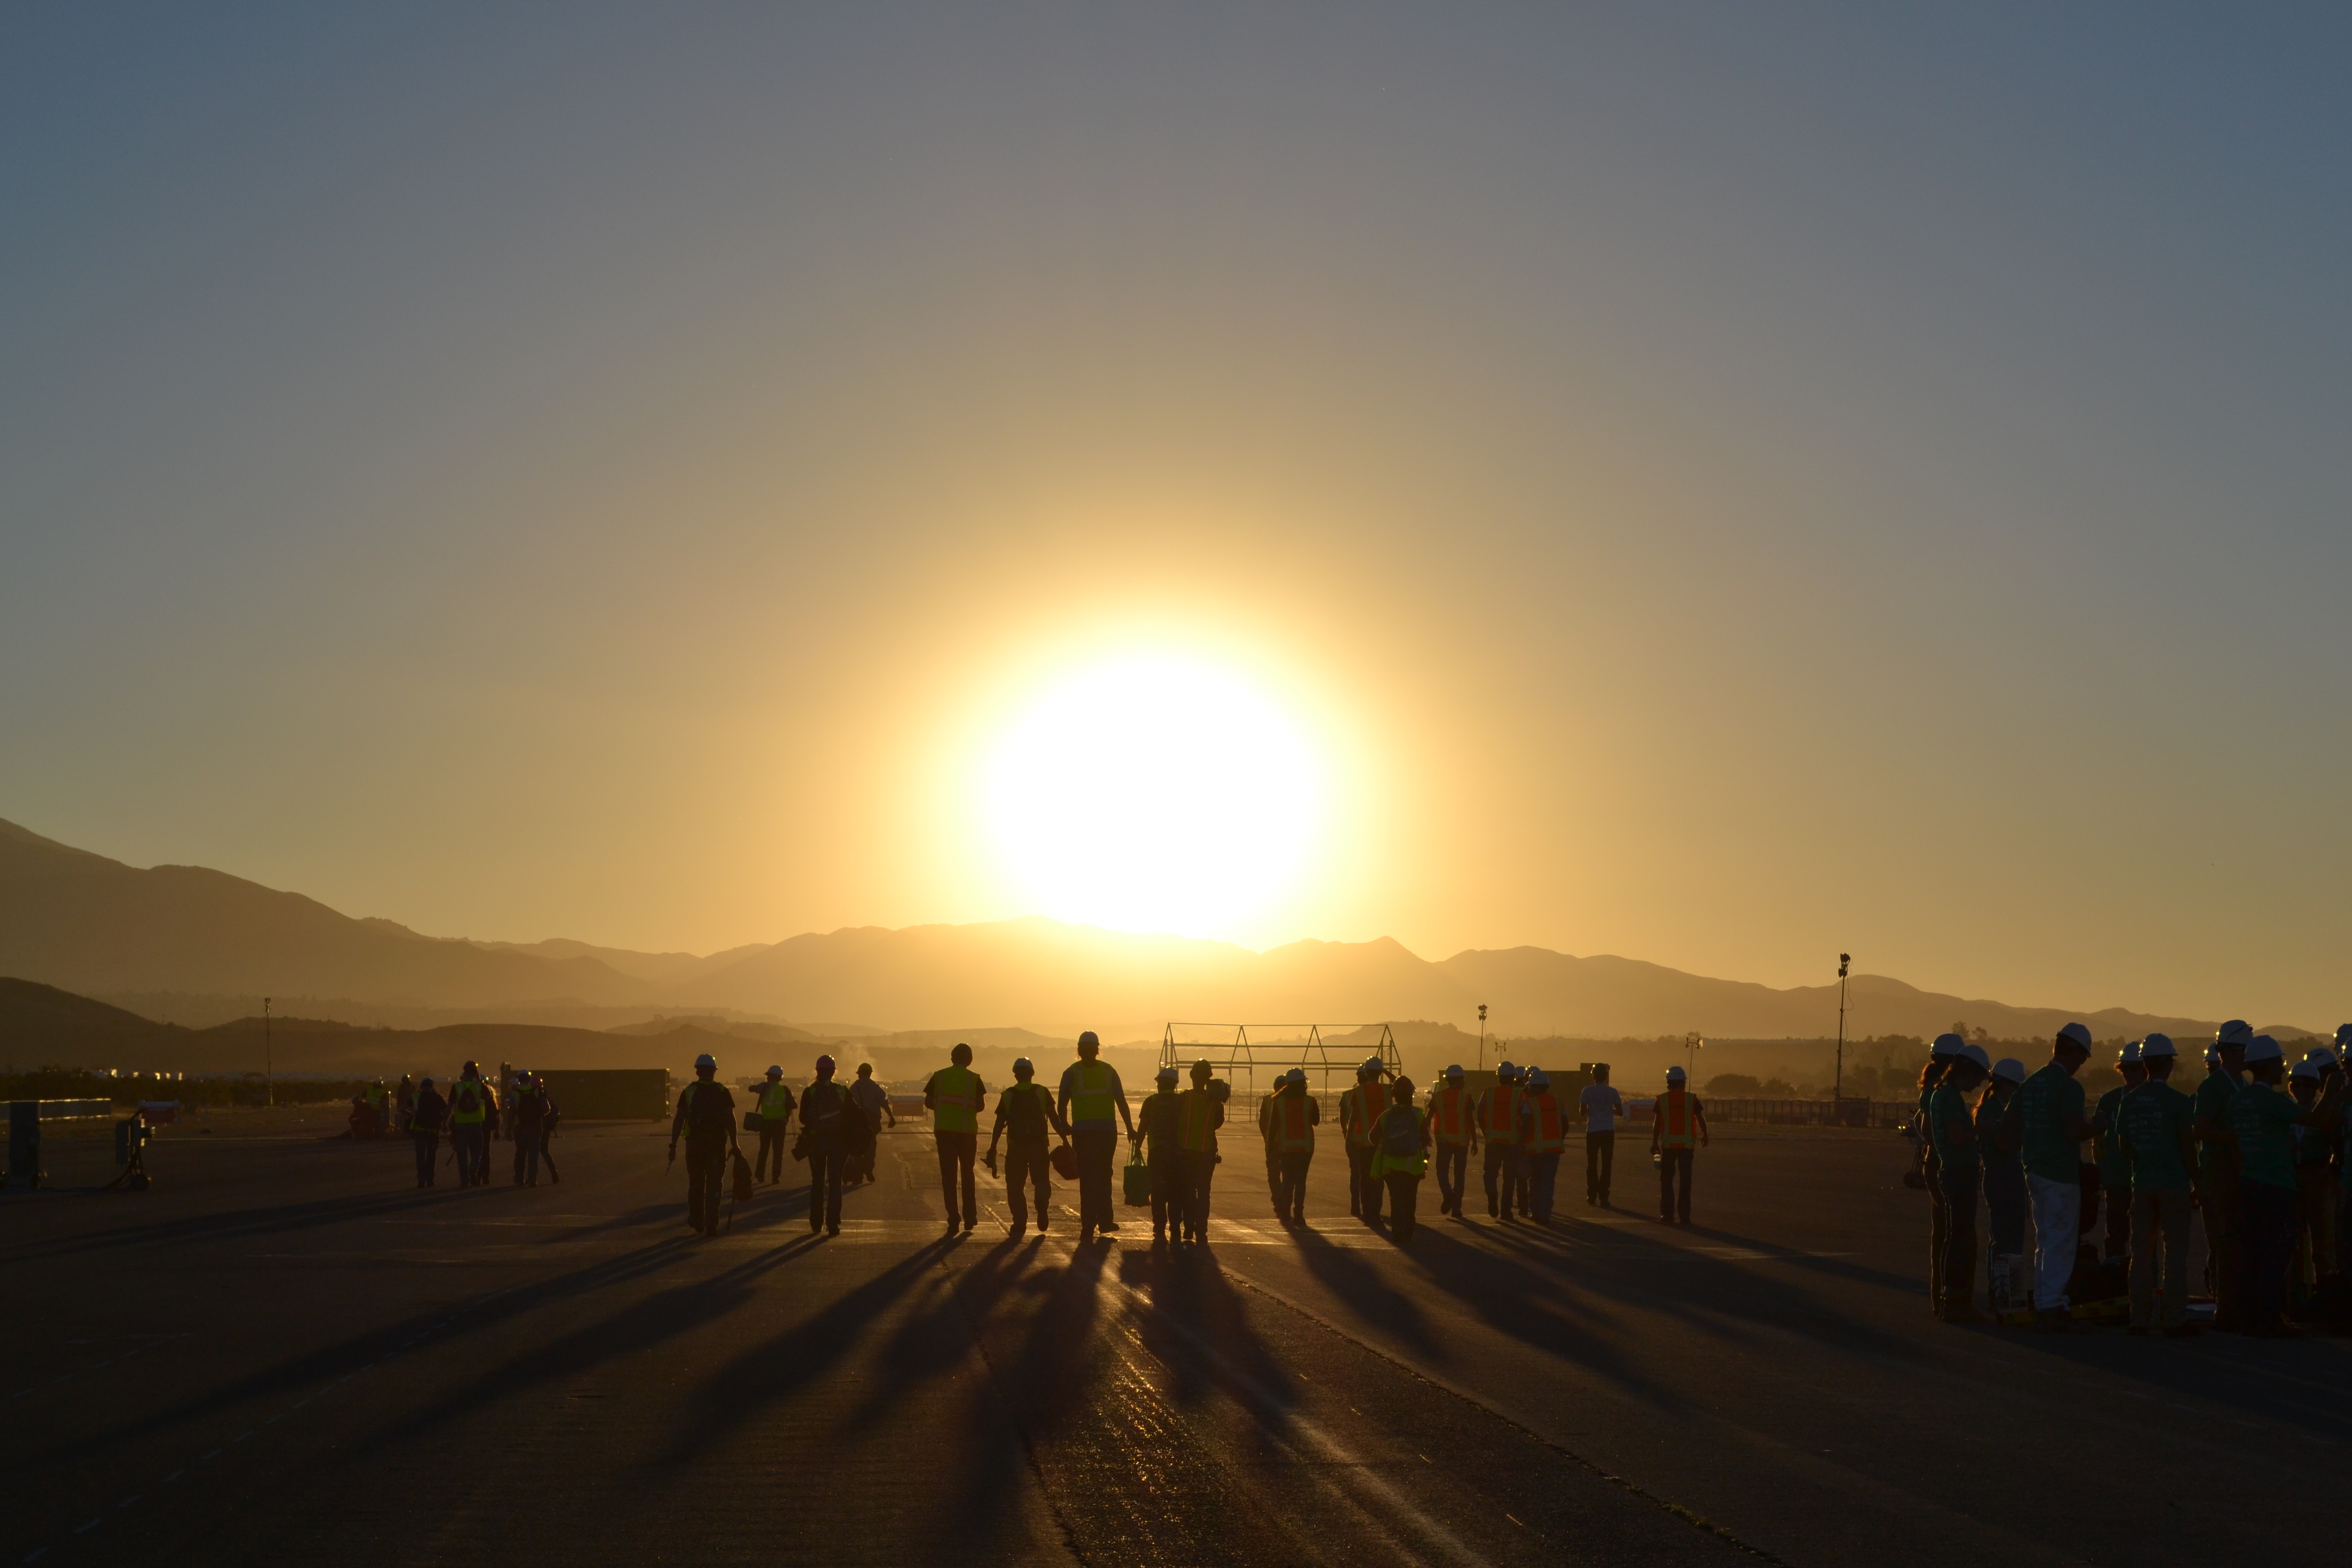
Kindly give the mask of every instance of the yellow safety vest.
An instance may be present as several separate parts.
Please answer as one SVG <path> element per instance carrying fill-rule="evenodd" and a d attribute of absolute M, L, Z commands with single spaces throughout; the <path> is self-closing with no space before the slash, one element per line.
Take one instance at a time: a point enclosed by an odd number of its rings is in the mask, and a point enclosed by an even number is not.
<path fill-rule="evenodd" d="M 1072 1121 L 1110 1121 L 1114 1117 L 1113 1100 L 1110 1090 L 1111 1074 L 1108 1065 L 1098 1060 L 1082 1059 L 1076 1065 L 1076 1084 L 1070 1098 L 1069 1117 Z"/>
<path fill-rule="evenodd" d="M 460 1125 L 483 1123 L 486 1114 L 486 1095 L 478 1080 L 461 1079 L 453 1087 L 450 1122 Z"/>
<path fill-rule="evenodd" d="M 793 1102 L 789 1088 L 781 1082 L 763 1086 L 761 1094 L 759 1112 L 762 1119 L 770 1121 L 782 1121 L 789 1116 Z"/>
<path fill-rule="evenodd" d="M 976 1133 L 978 1110 L 982 1095 L 982 1083 L 978 1076 L 968 1068 L 952 1066 L 935 1072 L 930 1080 L 934 1128 L 936 1131 Z"/>

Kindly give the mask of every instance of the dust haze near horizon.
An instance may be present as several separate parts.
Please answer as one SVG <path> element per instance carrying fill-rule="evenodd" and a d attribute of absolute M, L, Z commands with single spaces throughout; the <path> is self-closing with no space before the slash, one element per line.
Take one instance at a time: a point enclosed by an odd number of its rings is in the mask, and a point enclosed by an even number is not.
<path fill-rule="evenodd" d="M 2345 1016 L 2348 581 L 2347 20 L 2319 12 L 1642 10 L 1590 16 L 1294 10 L 1106 16 L 1075 8 L 812 13 L 16 8 L 0 16 L 0 817 L 133 864 L 201 863 L 436 933 L 707 951 L 809 931 L 1056 913 L 1244 942 L 1392 935 L 1423 955 L 1529 943 L 1786 986 L 1828 979 L 1838 950 L 1919 985 L 2019 1002 L 2332 1021 Z M 991 781 L 1082 779 L 1120 802 L 1185 771 L 1299 863 L 1196 864 L 1181 893 L 1108 901 L 1099 880 L 1029 862 Z M 1173 756 L 1104 758 L 1035 717 L 1093 672 L 1143 664 L 1253 692 L 1252 749 L 1208 727 Z M 1253 817 L 1268 757 L 1303 757 L 1313 789 Z M 1045 733 L 1022 773 L 1003 772 L 1007 737 Z"/>

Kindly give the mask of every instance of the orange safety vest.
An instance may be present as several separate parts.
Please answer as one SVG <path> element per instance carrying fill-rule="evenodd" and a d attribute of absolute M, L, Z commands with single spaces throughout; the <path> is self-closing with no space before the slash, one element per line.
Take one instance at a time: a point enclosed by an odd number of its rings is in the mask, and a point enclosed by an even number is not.
<path fill-rule="evenodd" d="M 1216 1142 L 1213 1123 L 1215 1102 L 1205 1089 L 1192 1089 L 1180 1094 L 1178 1147 L 1184 1152 L 1205 1153 L 1216 1151 Z"/>
<path fill-rule="evenodd" d="M 1389 1105 L 1390 1086 L 1379 1079 L 1360 1082 L 1354 1095 L 1351 1116 L 1349 1125 L 1349 1140 L 1360 1145 L 1370 1142 L 1372 1127 Z"/>
<path fill-rule="evenodd" d="M 1654 1112 L 1660 1120 L 1662 1147 L 1671 1149 L 1695 1148 L 1696 1143 L 1696 1122 L 1693 1113 L 1691 1098 L 1686 1089 L 1669 1089 L 1656 1101 Z"/>
<path fill-rule="evenodd" d="M 1286 1092 L 1274 1099 L 1273 1122 L 1276 1149 L 1285 1152 L 1311 1152 L 1314 1144 L 1313 1125 L 1307 1120 L 1310 1100 L 1303 1093 L 1294 1094 Z"/>
<path fill-rule="evenodd" d="M 1528 1148 L 1534 1152 L 1557 1152 L 1565 1147 L 1565 1131 L 1560 1105 L 1549 1089 L 1535 1091 L 1528 1098 L 1535 1113 L 1534 1131 Z"/>
<path fill-rule="evenodd" d="M 1467 1144 L 1472 1111 L 1468 1104 L 1468 1092 L 1465 1088 L 1447 1086 L 1439 1088 L 1433 1096 L 1430 1108 L 1432 1126 L 1437 1142 L 1445 1144 Z"/>
<path fill-rule="evenodd" d="M 1517 1116 L 1518 1089 L 1499 1080 L 1486 1094 L 1482 1126 L 1490 1142 L 1515 1144 L 1517 1141 Z"/>

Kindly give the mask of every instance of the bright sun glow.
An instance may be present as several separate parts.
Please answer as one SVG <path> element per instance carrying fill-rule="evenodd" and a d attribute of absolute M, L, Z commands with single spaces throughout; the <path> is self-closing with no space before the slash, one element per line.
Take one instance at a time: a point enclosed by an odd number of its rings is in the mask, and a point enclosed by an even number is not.
<path fill-rule="evenodd" d="M 1097 668 L 1055 686 L 1021 714 L 996 751 L 988 776 L 988 806 L 995 839 L 1029 910 L 1058 918 L 1122 929 L 1228 936 L 1295 889 L 1319 837 L 1325 790 L 1322 770 L 1299 726 L 1262 691 L 1233 674 L 1202 664 L 1164 658 L 1131 660 Z"/>

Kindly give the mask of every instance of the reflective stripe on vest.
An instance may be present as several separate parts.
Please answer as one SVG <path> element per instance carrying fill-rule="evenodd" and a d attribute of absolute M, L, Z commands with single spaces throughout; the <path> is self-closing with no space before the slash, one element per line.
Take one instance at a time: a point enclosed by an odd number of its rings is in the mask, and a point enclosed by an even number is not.
<path fill-rule="evenodd" d="M 934 1131 L 954 1132 L 976 1132 L 981 1080 L 971 1069 L 952 1065 L 935 1073 L 931 1080 Z"/>
<path fill-rule="evenodd" d="M 1307 1119 L 1308 1097 L 1303 1093 L 1284 1093 L 1275 1100 L 1274 1125 L 1277 1150 L 1288 1152 L 1311 1151 L 1314 1144 L 1314 1130 Z"/>
<path fill-rule="evenodd" d="M 1670 1089 L 1656 1103 L 1654 1113 L 1661 1118 L 1661 1146 L 1666 1148 L 1696 1148 L 1696 1130 L 1688 1090 Z"/>
<path fill-rule="evenodd" d="M 1202 1153 L 1214 1152 L 1216 1144 L 1213 1122 L 1215 1102 L 1205 1089 L 1192 1089 L 1181 1093 L 1178 1118 L 1178 1146 L 1181 1151 Z"/>
<path fill-rule="evenodd" d="M 1438 1089 L 1431 1106 L 1432 1123 L 1437 1141 L 1442 1143 L 1465 1144 L 1468 1142 L 1470 1115 L 1467 1089 L 1462 1087 L 1444 1087 Z"/>
<path fill-rule="evenodd" d="M 1517 1090 L 1511 1086 L 1498 1081 L 1487 1093 L 1482 1124 L 1490 1142 L 1515 1143 L 1517 1140 Z"/>
<path fill-rule="evenodd" d="M 461 1079 L 453 1089 L 450 1121 L 454 1124 L 478 1124 L 485 1120 L 485 1097 L 478 1080 Z"/>
<path fill-rule="evenodd" d="M 1114 1116 L 1113 1101 L 1110 1090 L 1110 1068 L 1100 1061 L 1081 1059 L 1076 1065 L 1075 1084 L 1070 1097 L 1069 1116 L 1072 1121 L 1111 1121 Z"/>
<path fill-rule="evenodd" d="M 1360 1082 L 1355 1097 L 1349 1128 L 1350 1140 L 1361 1144 L 1370 1143 L 1372 1137 L 1372 1127 L 1388 1108 L 1390 1093 L 1389 1085 L 1378 1079 Z"/>
<path fill-rule="evenodd" d="M 1528 1145 L 1532 1152 L 1561 1152 L 1565 1145 L 1564 1125 L 1560 1105 L 1549 1089 L 1536 1092 L 1529 1099 L 1535 1113 L 1533 1134 Z"/>
<path fill-rule="evenodd" d="M 762 1087 L 760 1104 L 760 1114 L 764 1120 L 775 1121 L 786 1118 L 792 1107 L 792 1098 L 788 1088 L 781 1082 Z"/>

